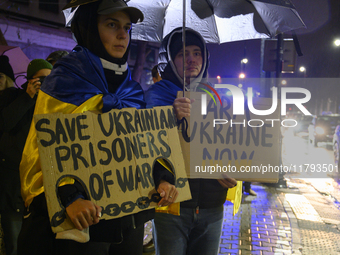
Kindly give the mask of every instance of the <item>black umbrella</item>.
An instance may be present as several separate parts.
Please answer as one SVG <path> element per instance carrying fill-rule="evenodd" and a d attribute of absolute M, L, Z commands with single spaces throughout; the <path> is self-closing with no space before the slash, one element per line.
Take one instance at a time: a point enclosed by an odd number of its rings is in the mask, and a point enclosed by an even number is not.
<path fill-rule="evenodd" d="M 146 1 L 136 0 L 130 0 L 127 5 L 139 8 L 144 14 L 145 18 L 143 22 L 135 25 L 132 34 L 132 39 L 148 41 L 160 41 L 170 32 L 175 28 L 185 25 L 199 32 L 208 43 L 221 43 L 242 40 L 274 37 L 276 34 L 304 27 L 304 24 L 290 0 L 254 0 L 250 1 L 246 0 L 150 0 Z"/>

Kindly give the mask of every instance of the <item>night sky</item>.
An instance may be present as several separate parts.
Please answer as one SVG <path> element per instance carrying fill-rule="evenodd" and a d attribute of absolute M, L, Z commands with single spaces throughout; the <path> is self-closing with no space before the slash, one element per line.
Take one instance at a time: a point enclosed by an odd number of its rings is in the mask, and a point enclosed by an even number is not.
<path fill-rule="evenodd" d="M 340 38 L 340 0 L 292 0 L 297 10 L 307 27 L 306 29 L 300 29 L 296 31 L 300 44 L 303 56 L 297 58 L 296 66 L 298 70 L 295 74 L 283 74 L 283 77 L 304 77 L 304 74 L 298 71 L 300 66 L 306 66 L 306 76 L 310 78 L 316 78 L 327 77 L 336 78 L 340 76 L 340 47 L 335 47 L 333 42 L 336 37 Z M 223 78 L 237 78 L 241 70 L 241 61 L 245 56 L 249 61 L 245 68 L 245 72 L 248 78 L 257 78 L 261 76 L 260 66 L 261 56 L 261 40 L 250 40 L 220 44 L 209 44 L 208 46 L 210 53 L 210 64 L 209 73 L 210 77 L 215 77 L 219 75 Z M 284 38 L 291 38 L 291 33 L 285 33 Z"/>

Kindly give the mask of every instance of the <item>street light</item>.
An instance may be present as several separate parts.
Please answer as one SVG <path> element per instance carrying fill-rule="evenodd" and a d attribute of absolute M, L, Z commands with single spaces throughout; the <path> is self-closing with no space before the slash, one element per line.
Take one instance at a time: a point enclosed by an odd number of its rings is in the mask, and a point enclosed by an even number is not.
<path fill-rule="evenodd" d="M 246 64 L 248 63 L 248 59 L 246 58 L 245 58 L 241 60 L 241 63 Z"/>
<path fill-rule="evenodd" d="M 221 76 L 220 75 L 216 75 L 218 76 L 216 77 L 218 81 L 218 83 L 221 83 Z"/>
<path fill-rule="evenodd" d="M 239 76 L 240 79 L 244 79 L 245 78 L 245 74 L 244 73 L 240 73 Z"/>
<path fill-rule="evenodd" d="M 302 65 L 299 69 L 300 72 L 304 73 L 304 77 L 306 77 L 306 68 L 303 66 Z"/>
<path fill-rule="evenodd" d="M 239 78 L 243 79 L 244 77 L 245 79 L 245 74 L 246 64 L 248 63 L 248 59 L 247 58 L 243 58 L 241 61 L 241 75 L 240 73 Z"/>
<path fill-rule="evenodd" d="M 335 46 L 338 47 L 340 46 L 340 39 L 335 39 L 334 42 Z"/>

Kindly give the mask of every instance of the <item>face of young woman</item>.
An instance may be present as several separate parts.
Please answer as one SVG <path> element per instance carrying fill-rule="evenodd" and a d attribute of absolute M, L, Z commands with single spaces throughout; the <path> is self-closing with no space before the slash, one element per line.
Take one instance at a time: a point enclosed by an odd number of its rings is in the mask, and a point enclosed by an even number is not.
<path fill-rule="evenodd" d="M 126 52 L 129 42 L 130 36 L 129 38 L 129 33 L 131 29 L 132 24 L 131 23 L 130 18 L 126 13 L 122 11 L 118 11 L 111 14 L 105 15 L 98 15 L 98 29 L 100 38 L 106 50 L 112 57 L 117 58 L 122 58 Z"/>

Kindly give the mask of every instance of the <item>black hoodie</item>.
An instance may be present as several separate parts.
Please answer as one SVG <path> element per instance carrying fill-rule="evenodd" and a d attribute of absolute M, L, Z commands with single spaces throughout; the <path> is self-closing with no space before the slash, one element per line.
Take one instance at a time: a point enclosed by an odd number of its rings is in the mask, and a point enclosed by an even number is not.
<path fill-rule="evenodd" d="M 183 85 L 175 67 L 171 56 L 175 55 L 170 49 L 174 49 L 172 39 L 174 38 L 178 41 L 180 37 L 176 36 L 176 34 L 182 34 L 182 28 L 178 28 L 174 30 L 163 39 L 159 53 L 159 60 L 158 69 L 161 75 L 162 80 L 153 85 L 146 93 L 146 97 L 147 105 L 157 106 L 172 105 L 172 104 L 176 97 L 177 91 L 182 90 Z M 215 208 L 223 205 L 226 199 L 227 189 L 222 187 L 216 179 L 189 179 L 189 182 L 192 199 L 181 203 L 181 207 L 191 208 L 195 208 L 199 207 L 204 209 L 209 208 Z M 204 40 L 200 34 L 190 28 L 186 28 L 186 33 L 192 33 L 199 41 L 196 45 L 203 47 L 203 58 L 202 69 L 199 75 L 189 84 L 187 84 L 186 89 L 192 91 L 196 90 L 200 82 L 207 77 L 207 72 L 209 64 L 209 54 Z M 192 45 L 192 40 L 186 43 L 187 46 Z"/>
<path fill-rule="evenodd" d="M 182 27 L 180 27 L 175 29 L 164 38 L 161 45 L 159 51 L 158 70 L 162 78 L 170 81 L 181 88 L 183 87 L 183 79 L 179 75 L 173 61 L 172 56 L 177 55 L 170 51 L 175 47 L 171 46 L 178 43 L 182 44 L 182 40 L 178 41 L 182 36 Z M 199 46 L 201 48 L 203 60 L 201 73 L 189 84 L 186 84 L 186 88 L 191 91 L 195 90 L 198 85 L 198 82 L 200 82 L 207 77 L 208 70 L 209 64 L 209 54 L 204 40 L 201 35 L 197 32 L 189 28 L 185 28 L 187 38 L 186 42 L 186 46 L 195 45 Z M 200 40 L 195 43 L 194 42 L 195 39 Z M 191 37 L 191 39 L 188 38 Z"/>

